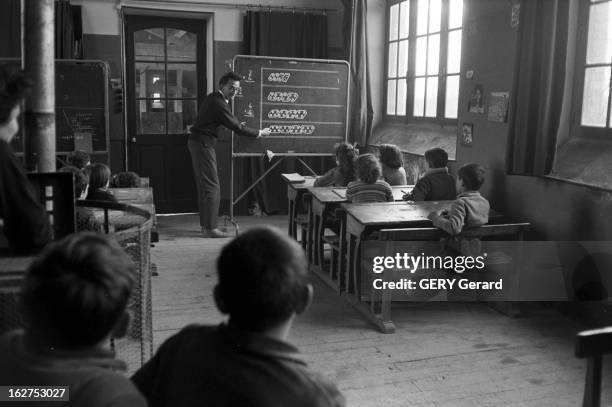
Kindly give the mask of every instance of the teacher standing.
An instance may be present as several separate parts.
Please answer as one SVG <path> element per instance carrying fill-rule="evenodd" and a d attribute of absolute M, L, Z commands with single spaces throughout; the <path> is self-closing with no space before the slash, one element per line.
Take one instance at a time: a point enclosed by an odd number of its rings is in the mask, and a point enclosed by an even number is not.
<path fill-rule="evenodd" d="M 196 121 L 189 131 L 188 146 L 192 161 L 197 188 L 201 230 L 204 237 L 213 238 L 222 238 L 227 236 L 218 229 L 217 223 L 220 200 L 220 187 L 218 175 L 215 146 L 223 126 L 242 136 L 257 138 L 270 134 L 270 129 L 266 128 L 262 130 L 248 128 L 232 114 L 229 104 L 240 87 L 240 78 L 235 72 L 229 72 L 222 76 L 219 82 L 219 89 L 206 97 L 199 111 Z"/>

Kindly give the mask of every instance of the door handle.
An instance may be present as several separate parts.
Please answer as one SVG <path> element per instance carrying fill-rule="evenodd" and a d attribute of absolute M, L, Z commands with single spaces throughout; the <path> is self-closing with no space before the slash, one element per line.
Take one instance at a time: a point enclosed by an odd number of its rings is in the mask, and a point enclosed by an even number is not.
<path fill-rule="evenodd" d="M 131 141 L 132 143 L 136 143 L 137 140 L 136 137 L 132 137 Z"/>

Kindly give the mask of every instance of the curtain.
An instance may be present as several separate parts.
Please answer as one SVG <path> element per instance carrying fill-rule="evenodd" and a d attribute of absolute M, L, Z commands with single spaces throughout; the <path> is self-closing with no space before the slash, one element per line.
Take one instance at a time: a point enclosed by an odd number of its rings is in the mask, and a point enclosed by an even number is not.
<path fill-rule="evenodd" d="M 248 11 L 244 19 L 244 46 L 246 54 L 281 57 L 326 59 L 328 55 L 327 26 L 327 17 L 321 14 L 281 12 Z M 249 199 L 257 201 L 262 211 L 268 214 L 285 212 L 287 207 L 286 186 L 281 180 L 280 173 L 296 171 L 295 164 L 292 158 L 287 158 L 254 188 Z M 250 185 L 268 168 L 279 158 L 270 161 L 266 158 L 255 157 L 245 159 L 243 170 L 245 185 L 238 189 L 238 193 Z M 325 161 L 331 161 L 318 158 L 302 158 L 306 163 L 319 173 L 323 170 Z"/>
<path fill-rule="evenodd" d="M 568 37 L 569 2 L 565 0 L 528 0 L 521 2 L 519 33 L 514 85 L 511 95 L 507 165 L 508 173 L 518 175 L 542 175 L 550 173 L 554 159 L 557 135 L 560 128 L 561 112 L 563 107 Z"/>
<path fill-rule="evenodd" d="M 368 62 L 367 41 L 367 0 L 342 0 L 344 11 L 343 31 L 345 48 L 350 51 L 349 60 L 351 68 L 350 82 L 349 121 L 348 125 L 350 141 L 356 142 L 362 146 L 366 146 L 371 135 L 373 114 Z"/>
<path fill-rule="evenodd" d="M 81 6 L 71 6 L 69 0 L 58 0 L 55 4 L 55 55 L 56 59 L 82 59 L 82 33 L 81 10 Z"/>

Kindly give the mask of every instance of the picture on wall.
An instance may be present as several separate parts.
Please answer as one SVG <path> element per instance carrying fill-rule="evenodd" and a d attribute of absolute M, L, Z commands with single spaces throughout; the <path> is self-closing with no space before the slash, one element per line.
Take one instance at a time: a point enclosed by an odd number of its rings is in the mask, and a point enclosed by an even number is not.
<path fill-rule="evenodd" d="M 483 114 L 484 112 L 484 89 L 482 84 L 475 84 L 470 97 L 468 108 L 468 112 L 472 113 Z"/>
<path fill-rule="evenodd" d="M 471 147 L 473 143 L 473 124 L 471 123 L 463 123 L 462 128 L 461 145 Z"/>
<path fill-rule="evenodd" d="M 508 109 L 509 101 L 509 92 L 490 92 L 488 100 L 488 111 L 487 120 L 494 122 L 506 122 L 507 118 Z"/>

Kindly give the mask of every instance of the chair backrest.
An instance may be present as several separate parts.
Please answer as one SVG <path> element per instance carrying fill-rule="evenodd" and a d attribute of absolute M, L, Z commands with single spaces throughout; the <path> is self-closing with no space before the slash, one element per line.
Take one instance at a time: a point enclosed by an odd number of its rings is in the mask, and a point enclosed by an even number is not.
<path fill-rule="evenodd" d="M 57 240 L 75 232 L 76 228 L 75 215 L 75 202 L 73 174 L 64 172 L 54 172 L 52 173 L 27 173 L 28 179 L 32 185 L 35 196 L 43 206 L 49 217 L 50 224 L 52 227 L 52 239 Z"/>
<path fill-rule="evenodd" d="M 583 407 L 600 407 L 602 373 L 603 359 L 603 355 L 612 353 L 612 327 L 607 327 L 598 329 L 584 331 L 577 333 L 575 348 L 575 355 L 580 358 L 587 358 L 587 370 L 585 380 L 585 389 L 583 399 Z"/>
<path fill-rule="evenodd" d="M 475 228 L 465 230 L 457 236 L 468 238 L 485 238 L 493 236 L 514 236 L 521 240 L 525 232 L 529 230 L 531 224 L 524 222 L 520 223 L 512 223 L 485 225 Z M 450 236 L 447 233 L 437 228 L 404 228 L 400 229 L 383 229 L 379 231 L 379 240 L 394 241 L 410 240 L 415 241 L 437 240 L 441 238 Z"/>

